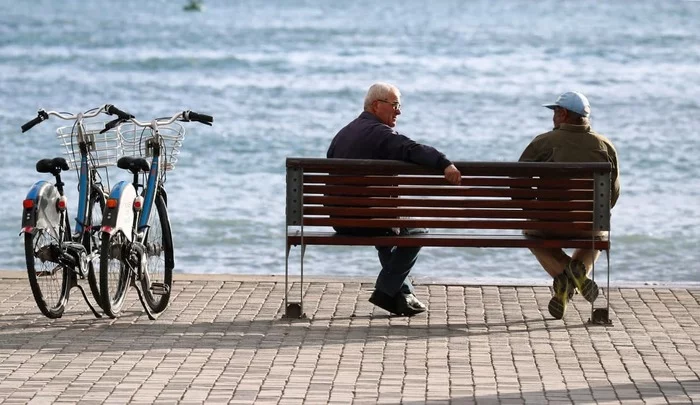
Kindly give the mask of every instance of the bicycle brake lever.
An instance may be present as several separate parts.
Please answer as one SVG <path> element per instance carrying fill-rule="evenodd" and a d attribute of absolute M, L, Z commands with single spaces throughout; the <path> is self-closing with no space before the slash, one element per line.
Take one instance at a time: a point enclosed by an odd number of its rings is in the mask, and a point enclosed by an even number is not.
<path fill-rule="evenodd" d="M 121 118 L 117 118 L 105 124 L 105 128 L 99 132 L 102 134 L 112 129 L 118 125 L 120 123 L 124 121 L 125 120 Z"/>

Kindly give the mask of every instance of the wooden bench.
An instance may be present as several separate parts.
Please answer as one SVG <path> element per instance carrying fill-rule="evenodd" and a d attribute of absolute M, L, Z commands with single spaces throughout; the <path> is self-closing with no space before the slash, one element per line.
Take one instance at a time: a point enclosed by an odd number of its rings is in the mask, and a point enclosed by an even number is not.
<path fill-rule="evenodd" d="M 461 186 L 450 185 L 439 171 L 400 161 L 308 158 L 288 158 L 286 162 L 287 189 L 286 194 L 286 226 L 285 303 L 286 317 L 303 317 L 303 290 L 297 303 L 288 298 L 289 258 L 291 247 L 299 245 L 301 249 L 300 272 L 302 290 L 305 246 L 312 245 L 394 246 L 497 248 L 590 248 L 605 251 L 607 256 L 608 292 L 610 268 L 609 254 L 610 242 L 608 237 L 572 238 L 534 238 L 523 235 L 522 230 L 559 231 L 610 231 L 611 164 L 607 163 L 460 162 L 454 164 L 462 173 Z M 395 236 L 349 236 L 336 233 L 332 227 L 397 228 L 429 228 L 429 234 Z M 609 302 L 604 309 L 592 307 L 591 323 L 609 324 Z"/>

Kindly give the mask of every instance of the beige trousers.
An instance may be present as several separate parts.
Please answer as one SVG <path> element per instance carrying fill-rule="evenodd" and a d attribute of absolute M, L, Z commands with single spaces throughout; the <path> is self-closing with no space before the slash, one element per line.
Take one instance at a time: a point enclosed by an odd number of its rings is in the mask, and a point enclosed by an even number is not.
<path fill-rule="evenodd" d="M 586 268 L 588 274 L 591 270 L 593 265 L 600 255 L 600 251 L 592 249 L 583 249 L 579 248 L 574 250 L 570 257 L 563 249 L 551 248 L 529 248 L 546 272 L 553 278 L 564 272 L 565 268 L 571 260 L 577 260 L 583 262 Z M 607 232 L 580 231 L 560 232 L 545 232 L 534 230 L 527 230 L 522 232 L 527 236 L 534 237 L 572 237 L 591 238 L 592 236 L 598 239 L 607 236 Z"/>

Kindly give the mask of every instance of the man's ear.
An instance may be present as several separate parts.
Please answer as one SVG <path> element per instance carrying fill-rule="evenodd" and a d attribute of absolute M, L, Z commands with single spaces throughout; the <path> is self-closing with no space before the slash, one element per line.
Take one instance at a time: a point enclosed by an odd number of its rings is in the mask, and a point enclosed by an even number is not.
<path fill-rule="evenodd" d="M 376 100 L 375 100 L 371 102 L 370 107 L 370 112 L 374 114 L 376 113 L 378 101 Z"/>

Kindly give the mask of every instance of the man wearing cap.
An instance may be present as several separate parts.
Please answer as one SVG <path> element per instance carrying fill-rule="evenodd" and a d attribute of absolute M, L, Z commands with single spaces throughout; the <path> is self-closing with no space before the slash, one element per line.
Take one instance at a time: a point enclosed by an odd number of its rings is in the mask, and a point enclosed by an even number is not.
<path fill-rule="evenodd" d="M 543 106 L 553 110 L 553 130 L 535 137 L 522 153 L 519 161 L 542 162 L 610 162 L 613 168 L 612 175 L 611 206 L 614 206 L 620 194 L 619 169 L 616 150 L 611 141 L 591 129 L 589 118 L 591 111 L 588 99 L 582 93 L 571 91 L 559 96 L 555 103 Z M 530 249 L 544 269 L 554 278 L 553 285 L 554 294 L 547 309 L 555 319 L 562 319 L 565 313 L 568 301 L 577 289 L 590 303 L 594 301 L 598 294 L 598 287 L 594 281 L 587 277 L 599 255 L 599 251 L 591 249 L 576 249 L 570 257 L 562 249 L 548 248 L 535 248 Z M 556 235 L 567 236 L 591 236 L 590 232 L 569 232 Z M 527 235 L 538 236 L 541 232 L 527 231 Z"/>
<path fill-rule="evenodd" d="M 400 90 L 391 84 L 379 82 L 370 87 L 364 99 L 364 111 L 355 119 L 339 131 L 332 141 L 327 152 L 327 158 L 401 160 L 433 168 L 442 171 L 447 182 L 460 185 L 461 173 L 444 154 L 430 146 L 418 143 L 394 130 L 397 118 L 401 113 Z M 382 268 L 375 284 L 375 289 L 368 301 L 393 314 L 411 316 L 425 311 L 427 307 L 415 297 L 413 287 L 407 277 L 417 258 L 420 247 L 398 247 L 376 246 Z M 428 230 L 421 229 L 335 228 L 338 233 L 361 236 L 423 233 Z"/>

